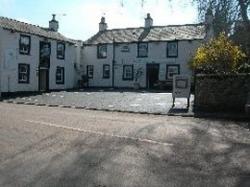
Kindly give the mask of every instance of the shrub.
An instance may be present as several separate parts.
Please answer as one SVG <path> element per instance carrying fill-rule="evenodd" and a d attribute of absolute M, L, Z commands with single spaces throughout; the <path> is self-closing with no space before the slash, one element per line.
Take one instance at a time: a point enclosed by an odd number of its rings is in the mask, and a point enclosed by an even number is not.
<path fill-rule="evenodd" d="M 246 56 L 240 49 L 238 46 L 234 45 L 233 44 L 224 33 L 221 33 L 218 37 L 205 44 L 198 48 L 198 49 L 195 55 L 191 60 L 190 62 L 191 68 L 197 72 L 198 73 L 204 73 L 208 74 L 211 73 L 215 74 L 228 73 L 237 72 L 238 67 L 241 65 L 244 60 Z"/>

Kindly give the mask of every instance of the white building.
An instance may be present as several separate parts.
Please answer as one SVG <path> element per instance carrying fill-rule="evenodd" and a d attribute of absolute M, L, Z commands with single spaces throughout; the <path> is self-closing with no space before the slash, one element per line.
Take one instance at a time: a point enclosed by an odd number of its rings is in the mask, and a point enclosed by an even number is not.
<path fill-rule="evenodd" d="M 153 26 L 153 20 L 148 13 L 147 15 L 144 27 L 117 29 L 108 29 L 104 16 L 99 24 L 99 32 L 84 43 L 83 48 L 83 55 L 84 65 L 86 68 L 86 73 L 89 78 L 89 87 L 118 87 L 122 88 L 129 87 L 133 87 L 139 83 L 140 87 L 145 88 L 153 88 L 157 85 L 171 83 L 173 74 L 187 74 L 191 75 L 191 71 L 188 66 L 188 62 L 196 50 L 207 38 L 207 33 L 212 33 L 207 31 L 208 25 L 210 25 L 212 20 L 208 19 L 209 23 L 205 24 L 170 25 L 168 26 Z"/>
<path fill-rule="evenodd" d="M 213 35 L 213 29 L 212 24 L 213 18 L 211 13 L 206 15 L 206 20 L 205 24 L 172 25 L 166 26 L 153 26 L 153 20 L 148 13 L 146 18 L 144 27 L 133 28 L 115 29 L 109 30 L 104 17 L 99 24 L 99 32 L 85 42 L 73 40 L 65 37 L 58 32 L 59 24 L 54 14 L 48 28 L 44 28 L 0 16 L 0 93 L 19 92 L 29 92 L 71 89 L 78 86 L 78 82 L 84 75 L 88 77 L 88 87 L 109 87 L 130 88 L 135 86 L 139 86 L 143 88 L 154 88 L 160 84 L 170 84 L 174 74 L 192 74 L 188 66 L 188 62 L 195 51 L 203 42 L 209 40 Z"/>
<path fill-rule="evenodd" d="M 53 15 L 53 19 L 49 23 L 49 28 L 44 28 L 10 19 L 4 17 L 0 17 L 0 92 L 22 92 L 27 91 L 31 92 L 36 91 L 59 90 L 64 89 L 70 89 L 76 86 L 78 77 L 76 70 L 77 62 L 79 65 L 79 50 L 81 47 L 82 42 L 72 40 L 65 37 L 58 32 L 59 24 L 55 19 L 55 15 Z"/>

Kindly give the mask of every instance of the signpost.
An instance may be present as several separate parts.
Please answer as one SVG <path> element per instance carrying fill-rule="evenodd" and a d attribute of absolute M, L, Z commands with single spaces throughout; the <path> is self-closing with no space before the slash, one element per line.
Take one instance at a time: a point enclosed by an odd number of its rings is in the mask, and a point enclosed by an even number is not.
<path fill-rule="evenodd" d="M 172 95 L 173 99 L 173 103 L 172 107 L 176 106 L 175 105 L 175 99 L 178 98 L 187 98 L 187 107 L 189 107 L 191 90 L 191 80 L 190 76 L 184 75 L 174 75 L 173 78 L 173 90 Z"/>

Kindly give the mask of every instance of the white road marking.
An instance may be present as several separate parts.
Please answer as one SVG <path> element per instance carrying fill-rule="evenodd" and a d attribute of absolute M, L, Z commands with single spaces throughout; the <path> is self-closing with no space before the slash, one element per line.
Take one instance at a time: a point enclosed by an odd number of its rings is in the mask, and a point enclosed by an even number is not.
<path fill-rule="evenodd" d="M 156 103 L 156 105 L 162 106 L 166 106 L 168 104 L 164 103 Z"/>
<path fill-rule="evenodd" d="M 140 106 L 140 104 L 130 104 L 131 107 L 136 107 Z"/>
<path fill-rule="evenodd" d="M 111 134 L 105 133 L 98 131 L 87 130 L 79 128 L 70 127 L 56 124 L 52 123 L 44 122 L 42 121 L 26 120 L 25 121 L 30 123 L 33 124 L 43 125 L 51 127 L 60 128 L 68 130 L 76 131 L 86 133 L 94 134 L 102 136 L 107 136 L 122 139 L 126 139 L 136 141 L 147 143 L 154 144 L 162 145 L 167 146 L 173 146 L 173 144 L 161 142 L 148 139 L 139 138 L 126 136 L 120 135 Z"/>

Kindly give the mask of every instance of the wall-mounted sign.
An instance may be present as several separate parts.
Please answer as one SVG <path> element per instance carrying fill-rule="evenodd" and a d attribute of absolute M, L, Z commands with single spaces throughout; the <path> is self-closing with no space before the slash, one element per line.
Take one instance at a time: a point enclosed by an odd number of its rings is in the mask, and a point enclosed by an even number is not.
<path fill-rule="evenodd" d="M 121 52 L 129 52 L 129 46 L 127 45 L 123 45 L 121 48 Z"/>
<path fill-rule="evenodd" d="M 187 98 L 187 105 L 189 108 L 190 96 L 191 84 L 191 80 L 190 76 L 184 75 L 174 75 L 173 78 L 173 90 L 172 94 L 173 100 L 173 106 L 175 106 L 175 98 Z"/>

